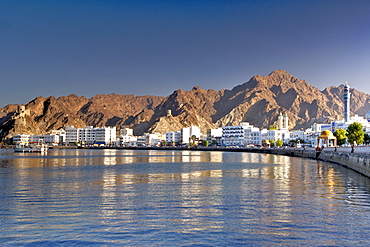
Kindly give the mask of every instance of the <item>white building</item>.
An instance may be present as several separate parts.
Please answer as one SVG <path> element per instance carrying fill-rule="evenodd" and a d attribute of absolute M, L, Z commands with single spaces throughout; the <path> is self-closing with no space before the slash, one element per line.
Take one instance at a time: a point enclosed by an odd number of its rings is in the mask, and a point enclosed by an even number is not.
<path fill-rule="evenodd" d="M 258 146 L 262 146 L 263 141 L 268 141 L 272 140 L 275 142 L 279 139 L 284 142 L 288 141 L 290 137 L 290 133 L 287 129 L 287 117 L 286 119 L 286 125 L 281 127 L 281 129 L 274 130 L 260 129 L 249 124 L 245 122 L 241 123 L 241 125 L 237 126 L 228 126 L 222 127 L 223 131 L 222 140 L 222 144 L 225 146 L 251 146 L 249 145 Z M 282 122 L 284 125 L 284 117 Z"/>
<path fill-rule="evenodd" d="M 269 140 L 273 140 L 275 142 L 280 139 L 280 141 L 281 139 L 284 143 L 289 141 L 290 136 L 290 132 L 289 132 L 285 129 L 281 129 L 283 130 L 268 130 L 266 134 L 266 140 L 271 141 Z"/>
<path fill-rule="evenodd" d="M 207 132 L 206 140 L 210 143 L 208 144 L 221 144 L 222 134 L 222 128 L 218 128 L 216 129 L 208 129 Z"/>
<path fill-rule="evenodd" d="M 191 139 L 194 138 L 198 140 L 200 139 L 201 135 L 199 127 L 195 126 L 189 126 L 191 127 L 183 128 L 181 130 L 181 140 L 182 144 L 190 144 Z"/>
<path fill-rule="evenodd" d="M 136 146 L 137 144 L 137 137 L 133 135 L 133 129 L 129 128 L 124 128 L 120 130 L 120 135 L 118 139 L 118 145 L 121 146 Z"/>
<path fill-rule="evenodd" d="M 291 132 L 290 133 L 290 140 L 303 140 L 305 144 L 306 143 L 311 143 L 309 144 L 315 143 L 315 139 L 317 139 L 318 135 L 322 132 L 314 132 L 313 133 L 312 128 L 309 128 L 305 130 L 299 130 Z M 316 135 L 315 133 L 316 133 L 318 134 Z"/>
<path fill-rule="evenodd" d="M 245 146 L 246 145 L 251 145 L 255 146 L 263 144 L 262 143 L 262 136 L 263 130 L 262 132 L 256 127 L 251 126 L 253 125 L 249 125 L 249 127 L 244 129 Z"/>
<path fill-rule="evenodd" d="M 144 133 L 144 135 L 140 136 L 137 137 L 137 146 L 158 146 L 166 139 L 166 135 L 165 135 L 158 133 L 148 134 L 150 133 Z"/>
<path fill-rule="evenodd" d="M 133 129 L 131 128 L 124 128 L 120 129 L 120 135 L 125 136 L 134 136 L 133 131 Z"/>
<path fill-rule="evenodd" d="M 120 135 L 118 139 L 119 143 L 118 141 L 118 146 L 137 146 L 137 137 L 135 136 L 124 135 Z"/>
<path fill-rule="evenodd" d="M 84 128 L 79 128 L 78 131 L 78 142 L 85 144 L 91 144 L 95 142 L 96 140 L 96 133 L 94 128 L 92 127 L 94 126 L 87 126 Z"/>
<path fill-rule="evenodd" d="M 253 144 L 258 146 L 262 146 L 263 141 L 268 140 L 268 130 L 266 129 L 260 129 L 262 130 L 251 132 L 251 133 L 253 137 Z"/>
<path fill-rule="evenodd" d="M 67 143 L 71 143 L 92 144 L 102 144 L 107 145 L 111 144 L 116 141 L 116 127 L 101 127 L 95 128 L 91 126 L 87 126 L 84 128 L 75 128 L 72 126 L 67 126 L 65 131 L 66 133 L 66 138 L 65 142 Z"/>
<path fill-rule="evenodd" d="M 79 129 L 75 128 L 72 126 L 66 126 L 65 132 L 66 136 L 65 141 L 67 143 L 75 143 L 79 142 Z"/>
<path fill-rule="evenodd" d="M 251 140 L 249 137 L 251 136 L 250 133 L 253 128 L 254 130 L 254 127 L 248 123 L 243 121 L 240 125 L 236 126 L 226 126 L 222 127 L 222 145 L 225 146 L 243 146 L 250 142 Z"/>
<path fill-rule="evenodd" d="M 137 141 L 136 145 L 140 147 L 145 146 L 147 146 L 148 145 L 146 141 L 146 137 L 145 134 L 141 136 L 137 136 Z"/>
<path fill-rule="evenodd" d="M 13 138 L 13 142 L 18 144 L 21 143 L 41 143 L 52 144 L 57 144 L 61 143 L 62 137 L 58 135 L 51 134 L 41 135 L 24 135 L 20 134 L 22 135 L 14 135 Z"/>
<path fill-rule="evenodd" d="M 244 131 L 243 126 L 239 125 L 240 126 L 226 126 L 222 127 L 223 131 L 222 138 L 222 145 L 225 146 L 244 146 L 244 142 L 245 140 L 244 135 Z"/>
<path fill-rule="evenodd" d="M 179 144 L 181 141 L 181 131 L 175 131 L 173 132 L 166 132 L 166 142 L 169 144 Z"/>
<path fill-rule="evenodd" d="M 365 129 L 370 129 L 370 122 L 366 118 L 356 115 L 352 117 L 349 118 L 351 119 L 347 122 L 344 122 L 344 120 L 338 120 L 329 122 L 331 123 L 323 124 L 318 124 L 316 123 L 312 125 L 312 132 L 320 133 L 325 130 L 328 130 L 334 133 L 336 129 L 344 129 L 346 130 L 350 124 L 355 123 L 353 122 L 361 123 L 364 128 L 365 132 L 367 130 Z"/>
<path fill-rule="evenodd" d="M 14 135 L 13 138 L 13 142 L 18 144 L 21 143 L 29 143 L 30 141 L 30 135 L 18 134 L 19 135 Z"/>
<path fill-rule="evenodd" d="M 102 127 L 98 128 L 95 128 L 95 143 L 100 144 L 112 144 L 115 140 L 116 142 L 116 127 Z"/>
<path fill-rule="evenodd" d="M 368 119 L 367 119 L 365 114 L 365 117 L 361 117 L 357 115 L 356 115 L 352 117 L 351 116 L 349 124 L 356 122 L 361 123 L 364 128 L 364 129 L 369 128 L 370 128 L 370 123 Z"/>
<path fill-rule="evenodd" d="M 151 146 L 157 146 L 161 144 L 162 142 L 166 140 L 166 136 L 165 134 L 155 133 L 153 134 L 151 134 L 147 135 L 147 143 Z"/>
<path fill-rule="evenodd" d="M 61 130 L 53 130 L 51 131 L 51 135 L 58 135 L 59 137 L 59 143 L 61 143 L 65 142 L 66 134 L 65 130 L 63 129 L 59 129 Z"/>
<path fill-rule="evenodd" d="M 45 135 L 31 135 L 30 138 L 30 142 L 33 143 L 38 143 L 55 144 L 59 144 L 61 141 L 61 137 L 59 135 L 47 134 Z"/>

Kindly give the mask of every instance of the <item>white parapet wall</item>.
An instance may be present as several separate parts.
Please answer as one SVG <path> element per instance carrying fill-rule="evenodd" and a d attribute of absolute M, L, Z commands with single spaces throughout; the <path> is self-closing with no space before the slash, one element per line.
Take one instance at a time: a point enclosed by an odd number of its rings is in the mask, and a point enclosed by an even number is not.
<path fill-rule="evenodd" d="M 355 146 L 354 149 L 354 153 L 370 154 L 370 146 L 366 145 L 367 146 Z M 352 150 L 352 147 L 348 146 L 349 147 L 337 147 L 337 152 L 349 152 L 349 154 Z M 327 149 L 330 151 L 335 151 L 335 148 L 331 147 Z"/>
<path fill-rule="evenodd" d="M 351 146 L 347 146 L 345 147 L 336 147 L 338 148 L 332 147 L 326 147 L 322 150 L 324 151 L 337 152 L 343 152 L 350 153 L 352 152 L 352 148 Z M 355 146 L 354 148 L 354 152 L 352 153 L 369 154 L 370 154 L 370 146 L 368 145 L 362 145 L 360 146 Z M 315 148 L 311 148 L 307 147 L 308 148 L 295 148 L 295 150 L 315 150 Z"/>

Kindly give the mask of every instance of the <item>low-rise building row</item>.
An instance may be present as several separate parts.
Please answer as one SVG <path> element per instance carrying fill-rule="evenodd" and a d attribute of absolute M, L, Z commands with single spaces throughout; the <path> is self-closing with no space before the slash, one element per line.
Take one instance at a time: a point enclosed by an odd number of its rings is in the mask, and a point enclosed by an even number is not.
<path fill-rule="evenodd" d="M 350 124 L 354 122 L 358 122 L 362 124 L 366 133 L 370 134 L 370 120 L 357 116 L 351 117 L 348 122 L 340 121 L 333 121 L 327 124 L 313 124 L 312 127 L 304 130 L 288 131 L 288 116 L 279 114 L 277 125 L 273 125 L 271 129 L 260 129 L 251 125 L 247 122 L 243 122 L 236 126 L 225 126 L 220 128 L 207 130 L 206 136 L 202 134 L 199 127 L 195 126 L 191 126 L 180 130 L 166 133 L 165 135 L 157 133 L 146 133 L 141 136 L 135 136 L 132 128 L 124 128 L 120 130 L 118 137 L 116 127 L 99 127 L 87 126 L 84 128 L 76 128 L 72 126 L 67 126 L 65 130 L 53 130 L 50 134 L 44 135 L 25 135 L 21 134 L 13 136 L 13 142 L 18 143 L 24 143 L 41 142 L 56 145 L 60 144 L 95 145 L 126 146 L 137 146 L 182 145 L 195 145 L 202 144 L 205 140 L 210 145 L 235 146 L 261 146 L 265 143 L 274 143 L 279 140 L 286 144 L 296 141 L 309 144 L 315 146 L 319 145 L 318 138 L 322 132 L 327 130 L 333 132 L 337 129 L 347 129 Z"/>

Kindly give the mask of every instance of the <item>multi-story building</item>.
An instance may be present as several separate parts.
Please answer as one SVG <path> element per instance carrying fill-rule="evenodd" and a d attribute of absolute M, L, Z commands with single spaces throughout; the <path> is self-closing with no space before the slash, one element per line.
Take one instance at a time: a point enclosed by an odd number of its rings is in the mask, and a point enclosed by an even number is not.
<path fill-rule="evenodd" d="M 166 132 L 166 142 L 169 144 L 167 145 L 174 144 L 179 144 L 181 141 L 181 131 L 175 131 L 173 132 Z"/>
<path fill-rule="evenodd" d="M 148 133 L 144 133 L 144 135 L 140 136 L 137 137 L 137 146 L 157 146 L 159 145 L 165 140 L 166 136 L 162 134 L 158 133 L 154 133 L 150 134 Z"/>
<path fill-rule="evenodd" d="M 135 136 L 124 135 L 120 135 L 118 139 L 118 146 L 136 146 L 137 144 L 137 137 Z"/>
<path fill-rule="evenodd" d="M 190 144 L 190 143 L 198 140 L 199 141 L 201 134 L 199 127 L 195 126 L 189 126 L 191 127 L 183 128 L 181 130 L 181 140 L 182 144 Z"/>
<path fill-rule="evenodd" d="M 121 146 L 136 146 L 137 144 L 137 137 L 133 135 L 133 129 L 129 128 L 124 128 L 120 130 L 120 135 L 118 139 L 118 145 Z"/>
<path fill-rule="evenodd" d="M 253 146 L 257 146 L 262 144 L 262 137 L 259 128 L 255 127 L 251 126 L 253 125 L 248 125 L 247 128 L 244 128 L 244 133 L 245 145 Z"/>
<path fill-rule="evenodd" d="M 208 144 L 217 144 L 217 145 L 221 144 L 222 132 L 222 128 L 218 128 L 216 129 L 208 129 L 207 132 L 206 140 L 210 143 Z"/>
<path fill-rule="evenodd" d="M 31 135 L 30 138 L 30 142 L 33 143 L 38 143 L 53 144 L 57 144 L 61 143 L 61 137 L 59 135 L 47 134 L 45 135 Z"/>
<path fill-rule="evenodd" d="M 59 143 L 61 143 L 65 142 L 66 134 L 64 129 L 59 129 L 61 130 L 53 130 L 51 131 L 51 135 L 58 135 L 59 137 Z"/>
<path fill-rule="evenodd" d="M 137 136 L 137 143 L 136 145 L 140 147 L 145 146 L 147 146 L 146 139 L 146 138 L 145 134 L 141 136 Z"/>
<path fill-rule="evenodd" d="M 123 128 L 121 129 L 120 130 L 120 135 L 125 136 L 131 136 L 135 135 L 133 133 L 133 129 L 131 128 Z"/>
<path fill-rule="evenodd" d="M 58 135 L 51 134 L 47 134 L 45 135 L 14 135 L 13 138 L 13 142 L 18 144 L 21 143 L 40 143 L 53 144 L 57 144 L 61 143 L 62 137 Z"/>
<path fill-rule="evenodd" d="M 92 144 L 96 142 L 96 128 L 95 130 L 93 126 L 87 126 L 84 128 L 79 128 L 78 131 L 78 142 L 85 144 Z M 106 144 L 104 143 L 98 143 L 101 144 Z"/>
<path fill-rule="evenodd" d="M 223 131 L 222 138 L 222 144 L 225 146 L 244 146 L 244 142 L 245 140 L 244 135 L 244 131 L 243 126 L 225 126 L 221 128 L 224 130 Z"/>
<path fill-rule="evenodd" d="M 30 141 L 30 135 L 18 134 L 19 135 L 14 135 L 13 138 L 13 142 L 18 144 L 21 143 L 29 143 Z"/>
<path fill-rule="evenodd" d="M 275 142 L 280 139 L 281 140 L 284 142 L 288 142 L 290 137 L 290 132 L 289 132 L 285 129 L 281 129 L 283 130 L 268 130 L 266 134 L 267 134 L 267 140 L 273 140 Z"/>
<path fill-rule="evenodd" d="M 116 141 L 116 127 L 101 127 L 95 128 L 91 126 L 87 126 L 84 128 L 75 128 L 72 126 L 67 126 L 66 129 L 66 138 L 65 142 L 67 143 L 71 143 L 92 144 L 102 144 L 107 145 L 111 144 Z"/>
<path fill-rule="evenodd" d="M 251 144 L 257 144 L 253 142 L 253 140 L 254 135 L 251 134 L 259 129 L 254 127 L 247 122 L 243 122 L 239 124 L 241 125 L 235 126 L 226 126 L 222 127 L 222 138 L 221 138 L 223 147 L 224 146 L 243 146 Z"/>
<path fill-rule="evenodd" d="M 251 133 L 253 137 L 253 142 L 255 146 L 262 146 L 263 142 L 267 140 L 269 140 L 268 134 L 268 130 L 266 129 L 260 129 L 262 130 L 254 131 Z"/>
<path fill-rule="evenodd" d="M 116 141 L 116 127 L 101 127 L 99 128 L 95 128 L 95 143 L 100 144 L 110 145 L 111 144 L 115 141 Z"/>
<path fill-rule="evenodd" d="M 66 126 L 65 133 L 66 134 L 65 141 L 67 143 L 78 143 L 79 141 L 79 129 L 75 128 L 73 127 L 75 126 Z"/>

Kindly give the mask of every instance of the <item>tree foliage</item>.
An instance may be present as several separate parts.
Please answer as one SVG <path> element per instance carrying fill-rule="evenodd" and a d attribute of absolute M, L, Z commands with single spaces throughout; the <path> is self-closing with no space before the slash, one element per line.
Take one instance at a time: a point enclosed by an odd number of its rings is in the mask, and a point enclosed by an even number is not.
<path fill-rule="evenodd" d="M 347 131 L 345 129 L 339 128 L 341 129 L 337 129 L 334 133 L 334 135 L 337 139 L 337 144 L 340 146 L 346 143 L 347 141 Z"/>
<path fill-rule="evenodd" d="M 278 139 L 275 144 L 276 144 L 277 147 L 281 147 L 283 145 L 283 141 L 280 139 Z"/>
<path fill-rule="evenodd" d="M 347 133 L 348 141 L 350 144 L 354 144 L 355 141 L 356 143 L 357 144 L 362 144 L 364 141 L 364 133 L 362 124 L 357 122 L 354 122 L 348 126 Z"/>
<path fill-rule="evenodd" d="M 274 147 L 274 143 L 275 143 L 273 139 L 271 139 L 269 140 L 270 146 L 270 147 Z"/>

